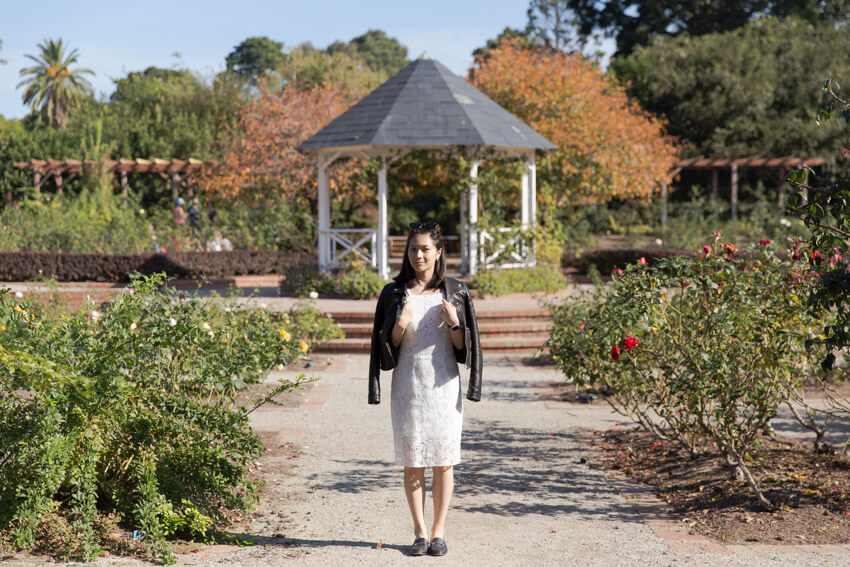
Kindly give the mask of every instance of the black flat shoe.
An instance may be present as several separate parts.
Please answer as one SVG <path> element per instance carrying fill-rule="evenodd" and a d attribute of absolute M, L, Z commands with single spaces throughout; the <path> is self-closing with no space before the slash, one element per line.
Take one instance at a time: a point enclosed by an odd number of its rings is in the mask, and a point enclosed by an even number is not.
<path fill-rule="evenodd" d="M 430 545 L 428 549 L 428 554 L 435 556 L 444 556 L 447 552 L 447 546 L 445 542 L 442 538 L 436 537 L 431 540 Z"/>
<path fill-rule="evenodd" d="M 429 550 L 428 540 L 425 538 L 416 538 L 410 549 L 410 554 L 413 556 L 422 556 L 426 554 Z"/>

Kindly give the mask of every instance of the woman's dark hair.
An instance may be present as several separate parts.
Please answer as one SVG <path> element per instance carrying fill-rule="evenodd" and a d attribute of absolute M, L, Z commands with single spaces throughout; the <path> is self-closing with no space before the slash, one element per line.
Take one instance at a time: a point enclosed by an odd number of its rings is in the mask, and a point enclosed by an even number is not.
<path fill-rule="evenodd" d="M 439 224 L 435 223 L 422 223 L 416 222 L 409 225 L 410 230 L 407 237 L 401 268 L 399 274 L 393 278 L 396 283 L 405 286 L 415 277 L 415 272 L 409 258 L 409 247 L 414 236 L 418 234 L 425 234 L 431 237 L 434 242 L 436 248 L 442 252 L 436 261 L 433 275 L 431 281 L 427 284 L 426 289 L 441 289 L 444 283 L 446 275 L 446 267 L 444 245 Z"/>

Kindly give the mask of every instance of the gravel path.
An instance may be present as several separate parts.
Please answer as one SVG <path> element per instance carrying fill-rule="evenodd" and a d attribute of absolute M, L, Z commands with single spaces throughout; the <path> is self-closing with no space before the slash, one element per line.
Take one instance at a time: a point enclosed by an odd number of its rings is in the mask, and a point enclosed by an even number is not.
<path fill-rule="evenodd" d="M 256 412 L 254 424 L 271 449 L 261 462 L 268 484 L 261 507 L 239 528 L 260 538 L 260 544 L 244 548 L 217 546 L 181 556 L 181 564 L 259 566 L 278 565 L 331 566 L 365 565 L 369 566 L 439 564 L 446 566 L 687 566 L 850 565 L 850 553 L 777 554 L 763 551 L 745 555 L 681 554 L 674 551 L 646 525 L 651 518 L 633 509 L 626 495 L 636 488 L 626 481 L 612 481 L 601 471 L 588 467 L 571 431 L 579 427 L 607 428 L 623 421 L 602 405 L 548 409 L 533 389 L 537 384 L 560 379 L 555 370 L 517 367 L 502 358 L 485 358 L 483 402 L 466 402 L 462 463 L 456 468 L 456 490 L 447 525 L 448 556 L 440 558 L 407 556 L 406 549 L 413 540 L 412 527 L 401 484 L 401 469 L 394 464 L 389 402 L 389 372 L 382 375 L 385 402 L 377 406 L 366 405 L 368 357 L 350 355 L 333 369 L 321 373 L 321 384 L 305 394 L 305 405 L 297 409 L 276 407 Z M 141 565 L 138 561 L 104 557 L 98 565 Z M 431 521 L 430 491 L 425 516 Z"/>

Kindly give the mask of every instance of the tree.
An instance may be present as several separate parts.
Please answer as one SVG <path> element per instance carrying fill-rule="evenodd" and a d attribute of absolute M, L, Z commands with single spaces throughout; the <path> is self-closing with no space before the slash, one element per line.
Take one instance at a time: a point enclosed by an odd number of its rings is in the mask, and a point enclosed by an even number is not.
<path fill-rule="evenodd" d="M 5 64 L 8 62 L 4 59 L 0 59 L 0 64 Z M 2 49 L 2 40 L 0 40 L 0 49 Z"/>
<path fill-rule="evenodd" d="M 528 21 L 526 34 L 550 48 L 560 50 L 567 50 L 575 40 L 576 19 L 568 5 L 567 0 L 531 0 L 527 11 Z"/>
<path fill-rule="evenodd" d="M 383 30 L 369 30 L 364 35 L 353 38 L 348 44 L 337 41 L 328 46 L 327 53 L 332 54 L 342 52 L 352 57 L 358 57 L 364 60 L 373 70 L 384 72 L 388 75 L 393 75 L 403 68 L 408 62 L 407 57 L 407 48 L 399 43 L 397 39 L 387 36 Z"/>
<path fill-rule="evenodd" d="M 49 39 L 38 45 L 41 52 L 38 57 L 29 54 L 25 56 L 37 63 L 35 66 L 21 69 L 20 76 L 31 76 L 20 82 L 17 87 L 26 86 L 23 97 L 24 104 L 30 105 L 32 114 L 38 112 L 43 120 L 64 130 L 66 126 L 68 110 L 78 105 L 80 100 L 91 87 L 90 83 L 81 76 L 85 74 L 95 75 L 90 69 L 70 69 L 71 65 L 76 64 L 80 53 L 75 49 L 66 55 L 65 46 L 61 38 L 57 41 Z"/>
<path fill-rule="evenodd" d="M 579 54 L 525 49 L 513 42 L 505 42 L 490 53 L 490 58 L 476 60 L 473 84 L 498 103 L 558 146 L 558 150 L 544 157 L 538 165 L 538 183 L 543 195 L 547 192 L 553 206 L 564 206 L 584 202 L 600 202 L 615 197 L 646 196 L 670 181 L 670 171 L 676 159 L 677 149 L 672 140 L 665 135 L 662 123 L 629 101 L 621 85 Z"/>
<path fill-rule="evenodd" d="M 794 18 L 783 21 L 773 18 L 755 20 L 734 31 L 697 37 L 657 38 L 653 45 L 637 48 L 631 56 L 612 60 L 609 71 L 627 82 L 629 94 L 646 110 L 664 117 L 670 133 L 687 141 L 686 154 L 719 157 L 752 156 L 830 156 L 841 132 L 836 126 L 818 127 L 814 120 L 816 107 L 823 101 L 814 87 L 831 74 L 850 76 L 850 63 L 831 54 L 850 50 L 850 31 L 845 27 L 819 26 Z M 792 76 L 803 79 L 788 80 Z"/>
<path fill-rule="evenodd" d="M 491 51 L 497 48 L 505 41 L 515 40 L 521 43 L 523 47 L 529 48 L 534 45 L 533 41 L 529 38 L 529 34 L 528 30 L 521 30 L 509 27 L 505 27 L 503 31 L 495 38 L 487 40 L 484 46 L 477 48 L 473 51 L 473 56 L 475 60 L 488 58 Z"/>
<path fill-rule="evenodd" d="M 221 143 L 222 159 L 221 167 L 203 177 L 198 183 L 205 190 L 227 199 L 234 199 L 247 204 L 260 205 L 284 198 L 301 205 L 315 202 L 317 195 L 317 178 L 315 162 L 294 148 L 347 109 L 354 99 L 364 93 L 351 93 L 332 85 L 322 85 L 306 90 L 289 84 L 276 93 L 261 81 L 256 98 L 237 113 L 236 125 L 229 129 Z M 331 192 L 335 199 L 358 194 L 372 194 L 371 186 L 358 178 L 363 162 L 352 160 L 335 164 L 330 179 Z"/>
<path fill-rule="evenodd" d="M 316 48 L 307 42 L 297 46 L 289 51 L 287 60 L 279 65 L 276 70 L 281 85 L 292 85 L 304 89 L 311 89 L 317 86 L 327 84 L 336 85 L 347 91 L 371 91 L 385 81 L 389 76 L 386 72 L 372 69 L 356 52 L 336 51 L 330 53 Z M 269 82 L 273 82 L 271 76 Z"/>
<path fill-rule="evenodd" d="M 235 73 L 253 82 L 273 70 L 286 59 L 282 42 L 276 42 L 266 37 L 250 37 L 241 42 L 226 57 L 227 70 Z"/>
<path fill-rule="evenodd" d="M 629 55 L 638 45 L 648 45 L 655 36 L 675 36 L 685 33 L 694 36 L 731 31 L 740 27 L 756 17 L 771 15 L 784 18 L 795 16 L 805 18 L 813 23 L 835 24 L 845 22 L 850 8 L 849 0 L 749 0 L 734 2 L 724 2 L 668 0 L 567 0 L 567 4 L 575 13 L 581 35 L 588 36 L 600 29 L 606 36 L 616 38 L 618 55 Z"/>

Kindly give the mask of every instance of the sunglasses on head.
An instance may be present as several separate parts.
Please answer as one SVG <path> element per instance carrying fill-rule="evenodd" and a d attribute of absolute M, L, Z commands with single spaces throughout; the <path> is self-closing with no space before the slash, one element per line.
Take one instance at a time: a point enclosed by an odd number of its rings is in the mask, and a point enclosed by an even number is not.
<path fill-rule="evenodd" d="M 439 231 L 440 227 L 438 223 L 432 222 L 423 223 L 419 222 L 413 222 L 408 225 L 410 230 L 418 231 L 420 230 L 431 231 L 435 229 Z"/>

